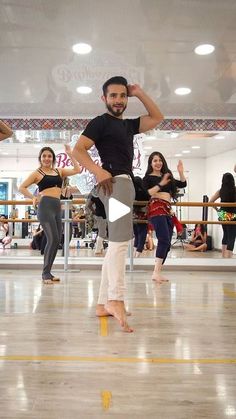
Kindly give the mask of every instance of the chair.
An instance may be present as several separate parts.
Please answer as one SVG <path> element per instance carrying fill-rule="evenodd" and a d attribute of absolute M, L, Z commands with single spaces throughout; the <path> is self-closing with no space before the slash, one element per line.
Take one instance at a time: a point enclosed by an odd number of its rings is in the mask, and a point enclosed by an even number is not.
<path fill-rule="evenodd" d="M 182 233 L 178 234 L 177 233 L 177 237 L 173 244 L 171 245 L 173 246 L 177 243 L 181 243 L 181 244 L 184 249 L 184 243 L 187 243 L 188 241 L 188 232 L 186 224 L 185 226 L 184 224 Z"/>

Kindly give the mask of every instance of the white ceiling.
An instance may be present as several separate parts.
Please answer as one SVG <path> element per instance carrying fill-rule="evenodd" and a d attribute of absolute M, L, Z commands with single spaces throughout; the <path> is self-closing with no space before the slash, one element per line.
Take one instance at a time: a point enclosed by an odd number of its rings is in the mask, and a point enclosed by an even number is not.
<path fill-rule="evenodd" d="M 159 105 L 166 118 L 236 118 L 236 0 L 230 0 L 121 0 L 117 2 L 108 0 L 0 0 L 0 118 L 21 117 L 93 117 L 103 112 L 104 108 L 100 99 L 102 83 L 112 75 L 125 75 L 130 83 L 140 83 Z M 225 140 L 207 139 L 188 139 L 188 147 L 199 144 L 201 149 L 192 151 L 191 156 L 206 157 L 214 153 L 234 149 L 234 134 L 225 133 Z M 158 140 L 150 143 L 155 149 L 162 147 L 165 155 L 173 155 L 184 150 L 187 145 L 185 138 L 170 139 L 169 134 L 157 131 L 155 135 Z M 72 45 L 78 42 L 87 42 L 94 48 L 89 55 L 79 56 L 73 53 Z M 197 56 L 194 52 L 194 48 L 201 43 L 212 43 L 215 47 L 214 53 L 208 56 Z M 3 152 L 16 153 L 32 153 L 33 147 L 24 147 L 6 143 L 0 146 Z M 135 116 L 145 111 L 135 98 L 131 98 L 126 116 Z M 176 96 L 174 90 L 182 85 L 192 88 L 192 93 L 187 96 Z M 81 95 L 76 92 L 76 87 L 87 84 L 94 90 L 91 95 Z"/>

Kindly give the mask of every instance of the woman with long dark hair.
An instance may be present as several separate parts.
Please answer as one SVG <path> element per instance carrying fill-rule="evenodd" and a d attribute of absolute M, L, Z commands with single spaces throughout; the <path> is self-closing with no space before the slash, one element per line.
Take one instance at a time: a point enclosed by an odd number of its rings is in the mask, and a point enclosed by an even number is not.
<path fill-rule="evenodd" d="M 177 194 L 177 188 L 183 188 L 187 185 L 182 161 L 178 161 L 177 169 L 179 174 L 180 180 L 174 179 L 172 172 L 168 167 L 167 163 L 163 155 L 159 152 L 153 152 L 149 157 L 147 170 L 143 182 L 144 186 L 148 191 L 151 196 L 148 208 L 148 215 L 150 222 L 154 227 L 158 242 L 156 253 L 156 260 L 154 270 L 152 275 L 152 279 L 159 283 L 166 281 L 168 280 L 161 275 L 161 270 L 171 246 L 171 241 L 174 224 L 175 221 L 177 227 L 182 227 L 177 222 L 177 220 L 171 209 L 171 199 L 175 199 Z"/>
<path fill-rule="evenodd" d="M 222 244 L 222 256 L 225 258 L 231 258 L 233 255 L 233 251 L 235 242 L 236 234 L 236 205 L 233 207 L 221 207 L 218 213 L 219 221 L 235 221 L 235 224 L 227 224 L 229 225 L 222 224 L 223 233 Z M 230 173 L 225 173 L 222 178 L 222 182 L 221 187 L 211 198 L 209 202 L 214 202 L 220 198 L 221 202 L 230 203 L 236 203 L 236 191 L 234 176 Z"/>
<path fill-rule="evenodd" d="M 49 147 L 44 147 L 40 150 L 38 159 L 40 164 L 39 168 L 30 174 L 30 176 L 20 185 L 19 190 L 24 196 L 33 200 L 33 205 L 38 207 L 38 218 L 46 236 L 47 242 L 44 252 L 44 263 L 42 277 L 44 283 L 51 284 L 60 279 L 52 275 L 51 270 L 61 238 L 61 229 L 62 225 L 61 216 L 61 208 L 60 199 L 62 188 L 63 178 L 79 173 L 81 169 L 79 164 L 72 155 L 72 151 L 69 145 L 65 145 L 65 151 L 70 158 L 74 169 L 64 169 L 55 168 L 56 158 L 54 151 Z M 34 196 L 28 189 L 33 184 L 37 184 L 39 191 L 39 196 Z"/>

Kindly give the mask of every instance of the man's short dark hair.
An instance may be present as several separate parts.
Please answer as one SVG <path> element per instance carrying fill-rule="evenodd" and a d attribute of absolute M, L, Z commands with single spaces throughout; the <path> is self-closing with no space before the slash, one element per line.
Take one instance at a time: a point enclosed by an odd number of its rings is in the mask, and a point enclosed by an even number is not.
<path fill-rule="evenodd" d="M 107 92 L 107 90 L 108 86 L 112 84 L 121 85 L 125 86 L 127 90 L 128 91 L 127 87 L 128 83 L 126 79 L 122 76 L 115 76 L 107 80 L 104 84 L 102 88 L 103 90 L 103 95 L 106 96 Z"/>

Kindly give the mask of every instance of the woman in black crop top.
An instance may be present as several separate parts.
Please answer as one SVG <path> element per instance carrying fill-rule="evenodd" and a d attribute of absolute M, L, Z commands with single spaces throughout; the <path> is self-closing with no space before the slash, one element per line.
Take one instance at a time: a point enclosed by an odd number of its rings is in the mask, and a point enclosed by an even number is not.
<path fill-rule="evenodd" d="M 79 164 L 72 155 L 71 149 L 69 145 L 65 145 L 65 150 L 68 156 L 70 157 L 73 167 L 72 169 L 60 169 L 55 168 L 56 158 L 54 151 L 49 147 L 43 147 L 40 151 L 38 159 L 40 164 L 39 168 L 30 174 L 30 176 L 20 185 L 19 190 L 24 196 L 33 200 L 34 207 L 38 204 L 38 218 L 46 236 L 47 242 L 44 253 L 44 263 L 42 277 L 44 283 L 52 283 L 61 279 L 55 277 L 51 274 L 51 270 L 61 238 L 61 211 L 60 198 L 63 178 L 69 176 L 79 173 L 81 169 Z M 36 197 L 27 189 L 34 184 L 38 185 L 39 195 Z"/>
<path fill-rule="evenodd" d="M 174 222 L 176 223 L 176 228 L 181 227 L 173 213 L 170 205 L 171 199 L 175 199 L 177 192 L 177 188 L 183 188 L 187 185 L 182 161 L 178 161 L 177 169 L 179 174 L 180 180 L 174 179 L 172 172 L 168 167 L 167 163 L 163 155 L 158 152 L 153 152 L 149 157 L 147 170 L 142 183 L 151 196 L 148 211 L 148 215 L 150 222 L 154 227 L 158 241 L 156 252 L 156 261 L 152 277 L 152 279 L 159 283 L 166 281 L 165 277 L 161 276 L 161 270 L 170 249 Z"/>

